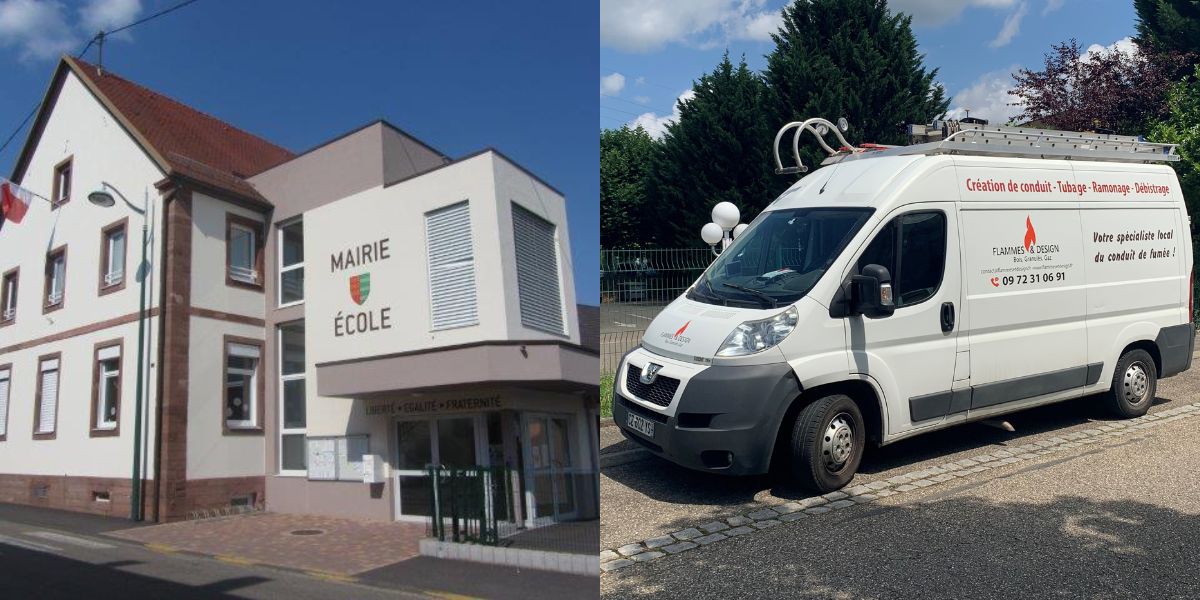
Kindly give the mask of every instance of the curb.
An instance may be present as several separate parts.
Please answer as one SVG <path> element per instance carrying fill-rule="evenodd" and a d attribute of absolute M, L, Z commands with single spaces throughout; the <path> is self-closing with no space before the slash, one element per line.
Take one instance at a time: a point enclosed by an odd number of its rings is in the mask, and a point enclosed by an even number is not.
<path fill-rule="evenodd" d="M 873 502 L 879 499 L 940 484 L 994 468 L 1037 458 L 1058 451 L 1076 448 L 1129 434 L 1164 423 L 1200 416 L 1200 402 L 1196 402 L 1122 421 L 1101 422 L 1094 427 L 1019 446 L 1010 447 L 869 483 L 850 487 L 819 496 L 778 504 L 761 503 L 757 508 L 748 512 L 690 527 L 668 534 L 601 550 L 600 557 L 602 575 L 668 556 L 813 516 Z"/>
<path fill-rule="evenodd" d="M 600 428 L 615 427 L 615 422 L 612 417 L 600 417 Z"/>

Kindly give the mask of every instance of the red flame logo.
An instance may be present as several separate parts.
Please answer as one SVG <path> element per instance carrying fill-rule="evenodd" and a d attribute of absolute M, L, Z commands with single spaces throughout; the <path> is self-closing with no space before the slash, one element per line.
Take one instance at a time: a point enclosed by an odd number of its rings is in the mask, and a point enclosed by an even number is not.
<path fill-rule="evenodd" d="M 677 338 L 683 334 L 690 324 L 690 320 L 676 331 L 673 337 Z"/>
<path fill-rule="evenodd" d="M 1032 245 L 1036 242 L 1036 233 L 1029 216 L 1027 216 L 1026 224 L 1027 230 L 1024 239 L 1024 245 L 1027 252 L 1031 250 Z"/>

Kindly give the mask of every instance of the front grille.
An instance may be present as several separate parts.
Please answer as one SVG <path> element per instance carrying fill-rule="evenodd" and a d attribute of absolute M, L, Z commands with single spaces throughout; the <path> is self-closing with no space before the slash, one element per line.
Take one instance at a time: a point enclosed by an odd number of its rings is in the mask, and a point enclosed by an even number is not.
<path fill-rule="evenodd" d="M 669 406 L 678 388 L 680 380 L 659 375 L 652 384 L 643 384 L 640 379 L 642 369 L 633 365 L 628 365 L 626 383 L 629 392 L 641 400 L 663 407 Z"/>

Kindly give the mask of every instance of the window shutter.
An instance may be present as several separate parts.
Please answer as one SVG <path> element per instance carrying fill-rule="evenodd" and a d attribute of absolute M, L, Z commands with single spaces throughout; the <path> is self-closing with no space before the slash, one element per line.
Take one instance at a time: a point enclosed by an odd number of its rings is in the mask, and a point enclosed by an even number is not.
<path fill-rule="evenodd" d="M 519 299 L 522 322 L 525 326 L 561 335 L 565 333 L 563 319 L 563 304 L 560 282 L 557 246 L 555 240 L 555 225 L 513 203 L 513 227 L 518 279 Z"/>
<path fill-rule="evenodd" d="M 478 324 L 478 318 L 473 251 L 473 240 L 470 221 L 469 202 L 463 202 L 426 214 L 426 231 L 432 322 L 433 329 L 437 330 L 474 325 Z"/>
<path fill-rule="evenodd" d="M 8 410 L 10 383 L 10 372 L 0 373 L 0 436 L 6 435 L 7 414 Z"/>
<path fill-rule="evenodd" d="M 50 361 L 44 365 L 41 375 L 41 404 L 38 419 L 38 433 L 50 433 L 54 431 L 55 425 L 58 385 L 58 376 L 57 361 Z M 49 366 L 53 362 L 53 367 Z"/>

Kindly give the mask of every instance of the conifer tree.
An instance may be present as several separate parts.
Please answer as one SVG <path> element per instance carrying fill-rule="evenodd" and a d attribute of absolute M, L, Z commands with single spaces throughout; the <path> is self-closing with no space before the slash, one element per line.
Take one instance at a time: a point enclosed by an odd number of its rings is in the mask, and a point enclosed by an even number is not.
<path fill-rule="evenodd" d="M 851 126 L 846 138 L 853 144 L 865 142 L 901 144 L 906 142 L 905 124 L 928 123 L 945 112 L 949 104 L 942 87 L 935 82 L 937 69 L 926 69 L 911 28 L 911 17 L 890 11 L 885 0 L 797 0 L 783 10 L 783 24 L 780 32 L 771 35 L 777 47 L 769 56 L 765 77 L 769 92 L 770 123 L 775 129 L 786 122 L 819 116 L 834 121 L 845 116 Z M 826 156 L 812 141 L 801 145 L 802 157 L 811 171 Z"/>
<path fill-rule="evenodd" d="M 692 98 L 680 101 L 680 117 L 668 126 L 651 169 L 650 194 L 657 206 L 656 222 L 663 233 L 662 245 L 682 247 L 701 247 L 700 228 L 709 221 L 712 207 L 720 201 L 734 202 L 749 219 L 758 213 L 789 185 L 790 181 L 775 176 L 770 166 L 770 145 L 775 131 L 767 122 L 764 104 L 765 87 L 760 76 L 749 69 L 744 58 L 735 66 L 726 53 L 715 69 L 694 82 Z"/>

